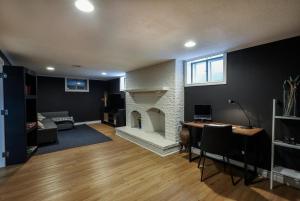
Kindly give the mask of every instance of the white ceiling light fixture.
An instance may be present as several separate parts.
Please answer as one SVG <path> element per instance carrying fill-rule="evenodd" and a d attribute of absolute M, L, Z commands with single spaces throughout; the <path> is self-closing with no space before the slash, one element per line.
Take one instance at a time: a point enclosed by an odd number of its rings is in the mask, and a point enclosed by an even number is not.
<path fill-rule="evenodd" d="M 100 73 L 103 75 L 107 75 L 107 73 L 105 72 Z"/>
<path fill-rule="evenodd" d="M 191 40 L 189 41 L 187 41 L 184 45 L 185 47 L 190 48 L 196 46 L 196 42 L 195 42 Z"/>
<path fill-rule="evenodd" d="M 45 70 L 51 71 L 55 71 L 55 68 L 51 66 L 49 66 L 45 68 L 47 69 Z"/>
<path fill-rule="evenodd" d="M 75 3 L 76 8 L 83 12 L 89 13 L 94 11 L 94 5 L 88 0 L 76 0 Z"/>

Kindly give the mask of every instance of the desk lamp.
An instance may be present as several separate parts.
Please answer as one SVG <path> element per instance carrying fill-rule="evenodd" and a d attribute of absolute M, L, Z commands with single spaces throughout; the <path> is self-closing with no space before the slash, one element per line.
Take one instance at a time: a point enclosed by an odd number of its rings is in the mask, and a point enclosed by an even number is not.
<path fill-rule="evenodd" d="M 244 114 L 248 120 L 248 126 L 242 126 L 239 128 L 248 129 L 252 129 L 253 127 L 251 123 L 250 119 L 247 114 L 243 108 L 240 104 L 239 102 L 229 99 L 228 98 L 228 103 L 231 104 L 237 104 Z"/>

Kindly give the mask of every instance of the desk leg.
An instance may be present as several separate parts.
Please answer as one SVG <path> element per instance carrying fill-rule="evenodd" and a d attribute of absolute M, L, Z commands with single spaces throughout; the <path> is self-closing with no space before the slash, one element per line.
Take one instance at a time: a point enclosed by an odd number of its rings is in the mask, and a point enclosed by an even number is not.
<path fill-rule="evenodd" d="M 248 185 L 248 177 L 247 179 L 248 173 L 247 175 L 248 171 L 248 167 L 247 152 L 247 143 L 248 145 L 247 140 L 248 140 L 247 137 L 244 137 L 244 184 L 247 185 Z"/>
<path fill-rule="evenodd" d="M 255 149 L 255 160 L 254 169 L 254 173 L 250 176 L 252 177 L 248 178 L 248 182 L 247 183 L 248 185 L 258 183 L 262 181 L 266 181 L 265 180 L 264 178 L 258 179 L 257 179 L 258 177 L 257 164 L 259 164 L 259 151 L 258 153 L 257 149 Z"/>
<path fill-rule="evenodd" d="M 195 160 L 201 156 L 192 157 L 193 153 L 192 155 L 192 149 L 193 139 L 192 141 L 193 138 L 192 133 L 192 129 L 190 126 L 189 129 L 190 134 L 189 145 L 188 149 L 189 155 L 189 162 L 191 162 Z"/>
<path fill-rule="evenodd" d="M 258 174 L 257 170 L 257 161 L 256 161 L 255 162 L 256 164 L 254 164 L 254 172 L 250 172 L 252 173 L 249 175 L 248 166 L 248 137 L 244 137 L 244 184 L 247 185 L 253 184 L 264 180 L 258 180 L 260 181 L 253 182 L 254 179 L 257 178 Z M 255 154 L 256 160 L 259 160 L 258 159 L 258 154 L 257 150 L 255 150 Z"/>
<path fill-rule="evenodd" d="M 192 129 L 193 128 L 189 127 L 190 136 L 188 149 L 189 155 L 189 162 L 191 162 L 195 160 L 200 157 L 200 155 L 195 157 L 192 157 L 193 153 L 192 155 L 192 146 L 193 142 L 192 137 L 193 139 L 192 133 Z"/>
<path fill-rule="evenodd" d="M 192 162 L 192 155 L 191 146 L 190 144 L 188 149 L 189 153 L 189 162 Z"/>
<path fill-rule="evenodd" d="M 192 142 L 192 129 L 193 128 L 189 127 L 189 136 L 190 134 L 189 141 L 188 149 L 189 155 L 189 162 L 192 162 L 192 146 L 191 148 Z"/>

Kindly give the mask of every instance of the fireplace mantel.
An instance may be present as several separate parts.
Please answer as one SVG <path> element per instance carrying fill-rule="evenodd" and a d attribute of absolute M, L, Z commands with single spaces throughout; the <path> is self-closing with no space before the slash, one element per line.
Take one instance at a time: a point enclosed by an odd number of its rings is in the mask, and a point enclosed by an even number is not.
<path fill-rule="evenodd" d="M 124 91 L 131 93 L 160 93 L 158 94 L 165 92 L 169 90 L 169 87 L 160 87 L 158 88 L 143 88 L 131 89 L 127 89 Z"/>

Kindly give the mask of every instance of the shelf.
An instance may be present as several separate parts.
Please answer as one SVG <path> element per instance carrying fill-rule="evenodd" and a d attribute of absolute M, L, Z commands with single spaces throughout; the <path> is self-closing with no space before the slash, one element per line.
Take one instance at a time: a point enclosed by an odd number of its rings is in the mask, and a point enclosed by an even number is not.
<path fill-rule="evenodd" d="M 284 141 L 275 140 L 274 143 L 274 145 L 279 146 L 290 148 L 296 149 L 300 149 L 300 144 L 291 144 L 283 142 Z"/>
<path fill-rule="evenodd" d="M 276 119 L 280 119 L 293 120 L 300 120 L 300 117 L 288 116 L 275 116 Z"/>
<path fill-rule="evenodd" d="M 147 88 L 133 89 L 129 89 L 125 90 L 126 92 L 133 93 L 153 93 L 158 92 L 162 93 L 160 92 L 165 92 L 169 90 L 169 87 L 162 87 L 158 88 Z"/>
<path fill-rule="evenodd" d="M 292 178 L 299 180 L 300 180 L 300 172 L 292 169 L 286 168 L 281 166 L 277 166 L 273 168 L 273 172 L 279 174 Z"/>
<path fill-rule="evenodd" d="M 282 120 L 292 120 L 290 121 L 300 120 L 300 117 L 292 116 L 285 116 L 275 115 L 277 112 L 277 100 L 273 98 L 273 107 L 272 114 L 273 112 L 272 121 L 272 139 L 271 160 L 271 174 L 279 174 L 285 177 L 287 177 L 295 179 L 300 181 L 300 171 L 295 170 L 280 166 L 276 166 L 275 163 L 275 155 L 276 157 L 275 150 L 274 151 L 275 146 L 289 148 L 289 149 L 293 149 L 300 150 L 300 144 L 290 144 L 285 142 L 281 140 L 276 139 L 276 124 L 279 122 L 275 120 L 277 119 Z M 270 189 L 273 189 L 274 183 L 274 178 L 272 175 L 270 178 Z M 284 134 L 285 133 L 281 134 L 284 135 Z"/>

